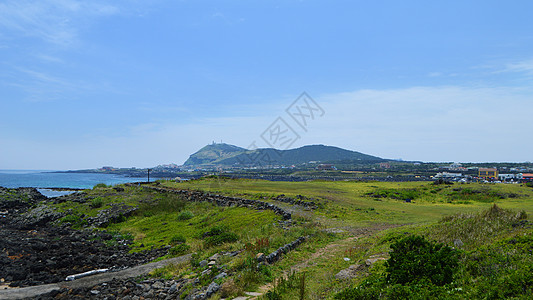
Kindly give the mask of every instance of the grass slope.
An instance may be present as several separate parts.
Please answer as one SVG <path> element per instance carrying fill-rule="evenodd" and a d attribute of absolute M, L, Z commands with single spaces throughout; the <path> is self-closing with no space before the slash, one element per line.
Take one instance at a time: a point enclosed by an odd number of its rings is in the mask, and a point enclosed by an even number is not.
<path fill-rule="evenodd" d="M 533 213 L 533 189 L 523 185 L 483 184 L 434 185 L 427 182 L 350 182 L 344 181 L 274 182 L 258 180 L 234 180 L 215 177 L 183 182 L 160 181 L 159 186 L 173 188 L 207 191 L 230 196 L 238 196 L 270 202 L 292 211 L 293 219 L 292 226 L 280 225 L 280 217 L 269 211 L 260 211 L 239 207 L 218 207 L 208 203 L 187 202 L 175 195 L 155 192 L 136 187 L 125 187 L 121 192 L 106 186 L 85 191 L 90 200 L 85 203 L 67 202 L 54 204 L 57 208 L 80 217 L 95 216 L 115 203 L 139 207 L 134 215 L 109 226 L 105 229 L 133 237 L 132 251 L 138 251 L 152 247 L 171 246 L 173 255 L 191 252 L 196 253 L 190 264 L 171 267 L 155 272 L 154 276 L 169 278 L 193 278 L 198 275 L 202 284 L 209 284 L 216 274 L 200 276 L 205 268 L 198 265 L 199 261 L 222 251 L 246 250 L 239 256 L 222 261 L 232 276 L 217 281 L 225 287 L 215 298 L 242 295 L 244 291 L 271 290 L 266 299 L 297 299 L 303 294 L 308 299 L 332 299 L 340 291 L 351 291 L 364 282 L 368 296 L 379 289 L 397 291 L 401 296 L 424 290 L 433 298 L 484 298 L 484 291 L 490 292 L 490 298 L 530 296 L 530 276 L 532 241 L 532 230 L 527 220 Z M 455 247 L 456 239 L 461 241 L 460 268 L 452 285 L 442 288 L 428 285 L 392 287 L 382 280 L 386 271 L 383 259 L 388 259 L 391 243 L 408 234 L 415 234 Z M 282 260 L 272 265 L 257 268 L 253 258 L 259 253 L 268 253 L 303 235 L 311 235 L 310 239 L 295 250 L 285 254 Z M 319 208 L 312 210 L 274 200 L 281 195 L 316 202 Z M 347 280 L 337 280 L 334 275 L 354 264 L 362 265 L 357 277 Z M 211 243 L 210 234 L 219 231 L 237 239 L 218 239 L 220 243 Z M 378 259 L 367 268 L 365 261 L 370 258 Z M 395 295 L 383 293 L 385 298 L 395 299 Z"/>

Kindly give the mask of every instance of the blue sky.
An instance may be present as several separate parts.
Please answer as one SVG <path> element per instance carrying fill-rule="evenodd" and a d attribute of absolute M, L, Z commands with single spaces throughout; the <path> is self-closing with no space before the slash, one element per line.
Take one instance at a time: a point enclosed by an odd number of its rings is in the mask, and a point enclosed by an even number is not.
<path fill-rule="evenodd" d="M 305 90 L 324 111 L 324 115 L 311 120 L 305 130 L 290 123 L 300 136 L 294 147 L 310 144 L 333 145 L 387 158 L 430 161 L 531 161 L 533 144 L 530 123 L 533 104 L 533 1 L 163 1 L 0 0 L 0 169 L 71 169 L 94 168 L 102 165 L 148 167 L 166 163 L 183 163 L 190 154 L 212 141 L 220 141 L 246 147 L 255 142 L 258 147 L 268 146 L 260 136 L 279 116 L 290 121 L 285 110 Z"/>

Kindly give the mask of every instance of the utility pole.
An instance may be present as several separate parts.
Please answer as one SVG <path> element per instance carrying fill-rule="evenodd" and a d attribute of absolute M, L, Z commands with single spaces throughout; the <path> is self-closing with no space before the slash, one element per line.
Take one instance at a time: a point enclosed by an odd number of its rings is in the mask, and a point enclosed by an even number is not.
<path fill-rule="evenodd" d="M 150 173 L 151 169 L 147 169 L 148 175 L 147 180 L 148 178 L 148 184 L 150 181 Z"/>

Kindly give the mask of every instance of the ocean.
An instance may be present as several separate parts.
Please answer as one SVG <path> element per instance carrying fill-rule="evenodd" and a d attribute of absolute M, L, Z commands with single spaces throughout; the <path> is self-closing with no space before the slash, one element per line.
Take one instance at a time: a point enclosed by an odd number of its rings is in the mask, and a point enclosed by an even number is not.
<path fill-rule="evenodd" d="M 53 173 L 49 170 L 0 170 L 0 186 L 8 188 L 29 187 L 39 188 L 39 191 L 47 196 L 58 196 L 66 193 L 65 192 L 53 191 L 46 188 L 91 188 L 99 183 L 104 183 L 110 185 L 131 182 L 147 181 L 147 178 L 141 178 L 127 177 L 118 175 L 110 174 L 78 173 Z M 151 181 L 158 178 L 150 178 Z"/>

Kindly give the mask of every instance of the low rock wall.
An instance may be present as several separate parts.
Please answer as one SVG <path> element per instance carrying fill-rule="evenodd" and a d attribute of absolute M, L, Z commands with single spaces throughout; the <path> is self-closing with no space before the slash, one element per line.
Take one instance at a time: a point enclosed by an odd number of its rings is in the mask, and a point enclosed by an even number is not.
<path fill-rule="evenodd" d="M 266 256 L 258 256 L 256 260 L 260 263 L 266 263 L 271 264 L 281 259 L 282 254 L 285 254 L 293 250 L 306 240 L 309 237 L 305 236 L 306 237 L 302 236 L 292 242 L 285 245 L 279 248 L 273 252 Z"/>
<path fill-rule="evenodd" d="M 291 219 L 291 213 L 273 204 L 261 201 L 235 197 L 231 197 L 215 194 L 208 193 L 200 191 L 182 190 L 150 186 L 145 185 L 143 188 L 165 193 L 173 193 L 182 196 L 185 200 L 193 202 L 209 202 L 219 206 L 223 206 L 248 207 L 260 210 L 270 210 L 283 217 L 283 219 L 287 220 Z"/>

